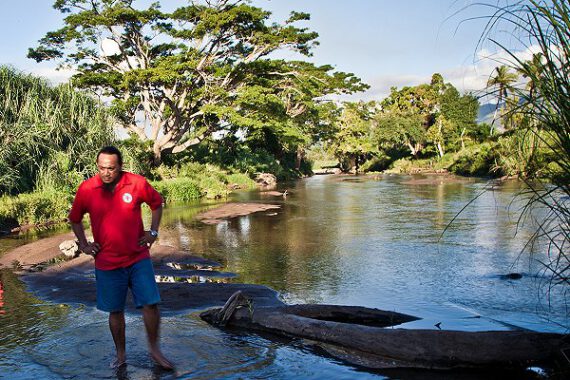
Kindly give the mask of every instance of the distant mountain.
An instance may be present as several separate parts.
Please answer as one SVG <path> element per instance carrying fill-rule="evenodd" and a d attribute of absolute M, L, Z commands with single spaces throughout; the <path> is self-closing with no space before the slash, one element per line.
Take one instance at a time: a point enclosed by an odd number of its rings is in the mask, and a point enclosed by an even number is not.
<path fill-rule="evenodd" d="M 490 124 L 492 123 L 494 114 L 497 106 L 496 103 L 485 103 L 487 104 L 482 104 L 479 108 L 478 114 L 477 117 L 477 123 L 485 123 Z M 497 121 L 494 123 L 498 123 L 498 119 Z"/>

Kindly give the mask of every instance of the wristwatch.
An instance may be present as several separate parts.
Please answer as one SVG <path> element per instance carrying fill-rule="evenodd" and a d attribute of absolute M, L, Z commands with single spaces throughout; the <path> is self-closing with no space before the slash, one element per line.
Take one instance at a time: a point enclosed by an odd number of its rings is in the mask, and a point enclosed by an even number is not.
<path fill-rule="evenodd" d="M 151 229 L 150 228 L 149 233 L 152 237 L 157 238 L 158 236 L 158 231 L 156 230 Z"/>

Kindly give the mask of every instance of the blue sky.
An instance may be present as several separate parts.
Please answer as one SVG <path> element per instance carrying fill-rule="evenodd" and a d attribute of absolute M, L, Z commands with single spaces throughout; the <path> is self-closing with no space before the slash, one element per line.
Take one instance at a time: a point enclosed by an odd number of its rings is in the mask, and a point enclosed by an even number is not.
<path fill-rule="evenodd" d="M 438 72 L 461 91 L 482 90 L 492 69 L 498 64 L 494 61 L 479 57 L 490 55 L 488 51 L 477 51 L 477 43 L 484 27 L 485 20 L 465 21 L 481 14 L 481 8 L 468 7 L 472 0 L 275 0 L 254 0 L 253 4 L 273 12 L 274 20 L 284 20 L 292 10 L 303 11 L 311 14 L 311 21 L 301 24 L 318 33 L 320 45 L 313 50 L 314 56 L 306 59 L 317 64 L 332 64 L 336 70 L 354 73 L 371 86 L 371 90 L 353 97 L 367 100 L 380 99 L 387 95 L 391 86 L 399 87 L 427 82 L 433 73 Z M 51 7 L 53 0 L 4 0 L 0 17 L 0 30 L 1 42 L 0 64 L 9 64 L 23 71 L 41 75 L 55 82 L 63 81 L 69 74 L 55 71 L 56 62 L 38 64 L 26 57 L 27 49 L 36 45 L 38 40 L 48 32 L 62 26 L 62 15 Z M 163 7 L 167 9 L 183 2 L 176 0 L 163 0 Z M 297 59 L 296 55 L 292 53 L 282 53 L 285 57 Z"/>

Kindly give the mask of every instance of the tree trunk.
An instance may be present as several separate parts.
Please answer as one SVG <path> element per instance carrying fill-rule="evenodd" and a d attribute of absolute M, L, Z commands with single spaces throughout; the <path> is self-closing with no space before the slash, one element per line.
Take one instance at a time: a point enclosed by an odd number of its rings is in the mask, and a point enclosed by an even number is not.
<path fill-rule="evenodd" d="M 153 149 L 153 167 L 159 167 L 162 161 L 162 152 L 160 148 L 157 144 L 154 144 Z"/>
<path fill-rule="evenodd" d="M 296 158 L 295 169 L 299 171 L 301 167 L 302 160 L 304 159 L 305 155 L 305 151 L 303 147 L 299 146 L 298 145 L 296 152 Z"/>

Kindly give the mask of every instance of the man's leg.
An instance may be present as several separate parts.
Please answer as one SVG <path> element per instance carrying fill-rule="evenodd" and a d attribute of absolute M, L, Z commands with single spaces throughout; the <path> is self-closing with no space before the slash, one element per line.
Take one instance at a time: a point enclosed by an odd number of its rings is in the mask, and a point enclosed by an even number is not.
<path fill-rule="evenodd" d="M 128 287 L 128 274 L 124 269 L 108 270 L 100 270 L 96 269 L 97 297 L 97 309 L 104 311 L 109 312 L 109 326 L 116 349 L 116 359 L 110 364 L 115 367 L 122 365 L 126 361 L 125 342 L 125 320 L 124 311 L 125 303 Z"/>
<path fill-rule="evenodd" d="M 157 304 L 153 305 L 147 305 L 143 306 L 143 317 L 147 335 L 150 354 L 153 360 L 160 366 L 166 369 L 172 369 L 174 368 L 171 362 L 165 358 L 160 349 L 159 344 L 159 336 L 160 314 Z"/>
<path fill-rule="evenodd" d="M 157 364 L 165 369 L 174 369 L 172 363 L 165 358 L 160 349 L 159 344 L 159 336 L 160 314 L 158 304 L 160 301 L 160 297 L 154 274 L 152 263 L 150 259 L 144 259 L 134 264 L 130 269 L 131 289 L 136 306 L 143 309 L 143 318 L 147 334 L 150 355 Z"/>
<path fill-rule="evenodd" d="M 124 312 L 111 312 L 109 315 L 109 325 L 113 339 L 116 348 L 116 352 L 117 358 L 115 364 L 119 366 L 126 362 L 125 335 L 125 319 Z"/>

